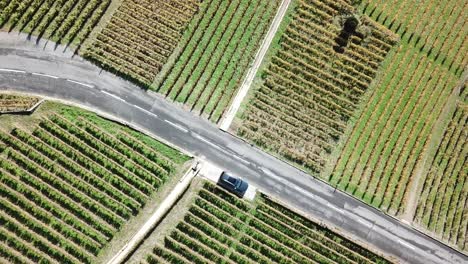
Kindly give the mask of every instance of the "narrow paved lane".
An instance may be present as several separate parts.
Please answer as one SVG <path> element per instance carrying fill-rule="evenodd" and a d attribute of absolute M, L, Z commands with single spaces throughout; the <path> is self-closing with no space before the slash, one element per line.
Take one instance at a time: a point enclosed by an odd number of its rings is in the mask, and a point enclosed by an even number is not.
<path fill-rule="evenodd" d="M 67 101 L 112 117 L 133 126 L 145 130 L 154 135 L 247 179 L 262 190 L 301 210 L 312 217 L 341 230 L 355 239 L 368 244 L 387 254 L 392 255 L 407 263 L 468 263 L 468 257 L 426 236 L 347 195 L 272 157 L 236 138 L 221 131 L 207 121 L 193 115 L 155 95 L 146 93 L 129 83 L 113 76 L 78 58 L 70 59 L 69 54 L 54 52 L 34 45 L 17 37 L 0 33 L 0 89 L 14 90 L 36 94 Z"/>

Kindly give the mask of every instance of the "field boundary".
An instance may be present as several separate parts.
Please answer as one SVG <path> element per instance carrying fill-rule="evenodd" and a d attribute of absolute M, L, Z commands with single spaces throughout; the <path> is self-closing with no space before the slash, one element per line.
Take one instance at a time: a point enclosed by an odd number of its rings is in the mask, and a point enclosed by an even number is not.
<path fill-rule="evenodd" d="M 66 105 L 73 106 L 92 112 L 105 119 L 115 122 L 133 129 L 162 143 L 192 158 L 197 156 L 193 153 L 181 148 L 158 136 L 139 126 L 132 123 L 127 122 L 111 114 L 100 111 L 94 108 L 77 103 L 70 101 L 62 99 L 46 96 L 40 94 L 30 93 L 22 93 L 22 94 L 42 97 L 44 101 L 48 101 L 61 103 Z"/>
<path fill-rule="evenodd" d="M 173 207 L 174 205 L 187 189 L 189 187 L 192 180 L 199 173 L 201 168 L 197 160 L 194 160 L 191 167 L 188 170 L 180 179 L 176 186 L 172 190 L 160 204 L 156 210 L 148 219 L 144 224 L 137 232 L 118 252 L 111 260 L 106 263 L 110 264 L 115 264 L 124 263 L 138 247 L 144 239 L 157 225 Z"/>
<path fill-rule="evenodd" d="M 46 100 L 43 98 L 36 103 L 28 109 L 24 110 L 20 110 L 4 111 L 0 111 L 0 114 L 30 114 L 34 112 L 40 104 L 41 104 Z"/>
<path fill-rule="evenodd" d="M 240 107 L 243 100 L 246 96 L 249 90 L 265 56 L 282 21 L 286 13 L 291 2 L 291 0 L 282 0 L 282 1 L 266 35 L 265 36 L 259 49 L 256 55 L 252 65 L 244 79 L 244 80 L 241 86 L 233 100 L 228 110 L 220 123 L 219 128 L 224 131 L 227 131 L 231 125 Z"/>

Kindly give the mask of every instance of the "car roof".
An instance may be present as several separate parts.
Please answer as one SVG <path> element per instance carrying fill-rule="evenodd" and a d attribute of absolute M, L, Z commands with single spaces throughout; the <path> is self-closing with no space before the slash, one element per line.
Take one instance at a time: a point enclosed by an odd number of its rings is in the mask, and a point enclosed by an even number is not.
<path fill-rule="evenodd" d="M 239 182 L 243 182 L 242 181 L 241 179 L 231 175 L 225 172 L 223 172 L 220 178 L 221 178 L 222 181 L 228 182 L 233 185 L 237 185 Z"/>

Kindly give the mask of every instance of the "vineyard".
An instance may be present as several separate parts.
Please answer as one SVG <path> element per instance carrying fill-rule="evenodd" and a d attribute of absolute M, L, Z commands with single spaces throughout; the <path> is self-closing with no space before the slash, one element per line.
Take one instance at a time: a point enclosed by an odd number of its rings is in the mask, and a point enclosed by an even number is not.
<path fill-rule="evenodd" d="M 36 97 L 28 96 L 24 96 L 13 94 L 6 94 L 0 93 L 0 113 L 16 112 L 25 111 L 29 109 L 39 102 L 40 99 Z"/>
<path fill-rule="evenodd" d="M 199 16 L 191 22 L 180 45 L 180 49 L 174 56 L 174 60 L 167 64 L 154 83 L 152 88 L 173 100 L 187 105 L 191 110 L 201 114 L 217 124 L 241 83 L 263 39 L 280 4 L 280 0 L 269 1 L 253 0 L 244 1 L 240 0 L 231 1 L 209 0 L 202 4 Z"/>
<path fill-rule="evenodd" d="M 415 223 L 465 251 L 466 223 L 460 219 L 466 218 L 463 183 L 466 172 L 464 146 L 466 139 L 450 144 L 448 137 L 440 143 L 454 152 L 437 154 L 435 168 L 426 176 L 419 173 L 423 158 L 427 155 L 432 133 L 441 128 L 436 127 L 466 68 L 467 53 L 466 1 L 447 1 L 442 4 L 436 1 L 362 1 L 354 8 L 350 1 L 305 0 L 298 3 L 281 32 L 278 48 L 271 49 L 269 62 L 261 71 L 234 127 L 238 135 L 264 149 L 328 181 L 333 185 L 388 213 L 401 217 L 415 214 L 407 208 L 417 208 Z M 421 190 L 421 197 L 411 198 L 414 189 Z M 419 202 L 418 206 L 408 206 L 408 200 Z M 457 131 L 463 130 L 463 124 L 458 124 Z M 459 108 L 457 119 L 462 115 Z M 440 194 L 440 188 L 447 191 Z"/>
<path fill-rule="evenodd" d="M 54 1 L 50 0 L 0 0 L 0 27 L 5 27 L 10 31 L 15 30 L 22 31 L 44 38 L 50 39 L 59 44 L 72 44 L 80 45 L 90 34 L 93 29 L 98 23 L 110 4 L 110 0 L 99 1 L 97 0 L 58 0 Z"/>
<path fill-rule="evenodd" d="M 465 149 L 466 140 L 464 131 L 465 127 L 465 107 L 458 106 L 453 118 L 441 142 L 434 159 L 427 173 L 422 173 L 420 167 L 425 166 L 425 156 L 429 155 L 431 147 L 431 134 L 440 129 L 437 121 L 444 118 L 444 110 L 459 83 L 467 63 L 466 28 L 465 1 L 449 1 L 443 4 L 436 1 L 387 1 L 383 4 L 376 1 L 363 1 L 358 9 L 402 37 L 399 48 L 391 51 L 391 55 L 384 61 L 381 76 L 375 84 L 373 89 L 343 147 L 330 175 L 324 175 L 332 184 L 391 214 L 411 220 L 414 216 L 414 224 L 423 228 L 436 237 L 457 247 L 461 250 L 465 250 L 467 222 L 461 219 L 466 218 L 465 196 L 466 190 L 466 169 L 464 164 L 467 156 Z M 412 193 L 420 189 L 420 193 Z"/>
<path fill-rule="evenodd" d="M 145 87 L 150 85 L 178 44 L 186 27 L 199 8 L 200 0 L 160 0 L 156 1 L 144 0 L 124 0 L 105 27 L 101 31 L 91 45 L 81 55 L 106 69 L 116 73 Z"/>
<path fill-rule="evenodd" d="M 49 111 L 42 114 L 30 131 L 18 121 L 17 126 L 10 131 L 0 131 L 0 209 L 0 256 L 8 262 L 43 263 L 92 263 L 104 247 L 109 244 L 123 226 L 141 210 L 176 172 L 177 167 L 188 159 L 173 149 L 129 129 L 120 128 L 115 124 L 97 117 L 95 115 L 68 107 L 61 106 L 53 113 Z"/>
<path fill-rule="evenodd" d="M 457 77 L 446 69 L 439 66 L 413 48 L 406 48 L 397 53 L 388 64 L 388 68 L 366 106 L 360 118 L 351 134 L 332 174 L 330 182 L 373 205 L 394 214 L 400 214 L 404 212 L 404 206 L 405 196 L 409 195 L 408 188 L 412 183 L 412 176 L 415 166 L 436 121 L 457 82 Z"/>
<path fill-rule="evenodd" d="M 348 121 L 352 116 L 362 97 L 377 74 L 378 68 L 396 41 L 396 36 L 364 16 L 356 18 L 354 8 L 346 1 L 328 1 L 310 0 L 299 2 L 291 17 L 291 21 L 281 37 L 279 49 L 274 53 L 268 66 L 261 74 L 262 84 L 255 88 L 252 96 L 241 117 L 242 124 L 236 133 L 249 141 L 302 167 L 317 175 L 323 170 L 327 158 L 344 132 Z"/>
<path fill-rule="evenodd" d="M 364 0 L 359 7 L 362 11 L 404 38 L 418 49 L 429 57 L 445 66 L 458 75 L 463 71 L 468 61 L 467 51 L 468 39 L 467 15 L 464 11 L 467 9 L 468 1 L 436 1 L 426 0 L 418 1 L 406 0 L 402 1 L 392 0 L 386 1 L 368 0 Z"/>
<path fill-rule="evenodd" d="M 414 227 L 464 252 L 468 252 L 468 127 L 468 107 L 466 86 L 468 50 L 467 1 L 399 0 L 293 0 L 231 128 L 236 135 L 341 190 L 384 212 L 410 222 Z M 76 108 L 45 102 L 30 115 L 1 114 L 27 110 L 39 102 L 39 98 L 0 93 L 0 263 L 97 263 L 111 254 L 110 248 L 126 239 L 124 234 L 152 205 L 156 206 L 190 158 L 158 141 L 135 131 Z M 85 59 L 146 89 L 152 90 L 216 124 L 220 122 L 242 83 L 282 1 L 277 0 L 0 0 L 0 30 L 25 32 L 33 36 L 76 48 Z M 164 233 L 154 235 L 150 248 L 138 249 L 145 263 L 391 263 L 388 259 L 297 213 L 264 194 L 251 203 L 239 199 L 212 184 L 200 180 L 186 200 L 188 205 Z M 5 72 L 24 72 L 3 67 Z"/>
<path fill-rule="evenodd" d="M 414 176 L 419 161 L 427 148 L 428 140 L 441 113 L 457 83 L 466 62 L 466 33 L 464 14 L 450 6 L 461 4 L 455 0 L 446 5 L 438 5 L 433 1 L 424 1 L 419 4 L 425 6 L 410 5 L 409 1 L 400 1 L 396 8 L 386 9 L 386 13 L 380 12 L 380 6 L 375 8 L 371 1 L 365 1 L 360 7 L 368 14 L 402 36 L 401 45 L 386 62 L 383 73 L 346 143 L 329 179 L 331 183 L 371 204 L 392 214 L 401 215 L 405 213 L 407 200 L 412 186 L 419 183 Z M 433 12 L 437 13 L 437 17 L 432 17 Z M 436 19 L 437 26 L 432 26 Z"/>
<path fill-rule="evenodd" d="M 435 233 L 441 239 L 466 251 L 468 248 L 467 231 L 468 225 L 468 182 L 467 178 L 468 170 L 467 164 L 468 150 L 468 106 L 465 97 L 465 101 L 461 100 L 458 104 L 435 155 L 424 183 L 416 211 L 414 222 L 426 228 L 430 231 Z"/>
<path fill-rule="evenodd" d="M 258 199 L 255 204 L 247 203 L 206 181 L 183 218 L 162 241 L 160 245 L 155 246 L 151 253 L 144 258 L 144 263 L 309 263 L 391 263 L 388 260 L 328 229 L 311 221 L 276 202 L 267 196 L 262 194 Z"/>

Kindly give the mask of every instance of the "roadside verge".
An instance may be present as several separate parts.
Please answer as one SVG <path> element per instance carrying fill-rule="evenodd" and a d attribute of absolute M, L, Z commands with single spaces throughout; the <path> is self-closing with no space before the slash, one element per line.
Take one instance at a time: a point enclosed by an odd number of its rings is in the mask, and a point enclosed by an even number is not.
<path fill-rule="evenodd" d="M 191 167 L 179 181 L 172 191 L 170 193 L 163 201 L 156 210 L 145 223 L 137 232 L 119 251 L 107 264 L 115 264 L 124 263 L 127 258 L 132 254 L 141 243 L 144 239 L 156 226 L 173 206 L 179 198 L 186 190 L 189 186 L 193 178 L 198 174 L 200 170 L 200 166 L 198 166 L 198 162 L 195 160 Z"/>

